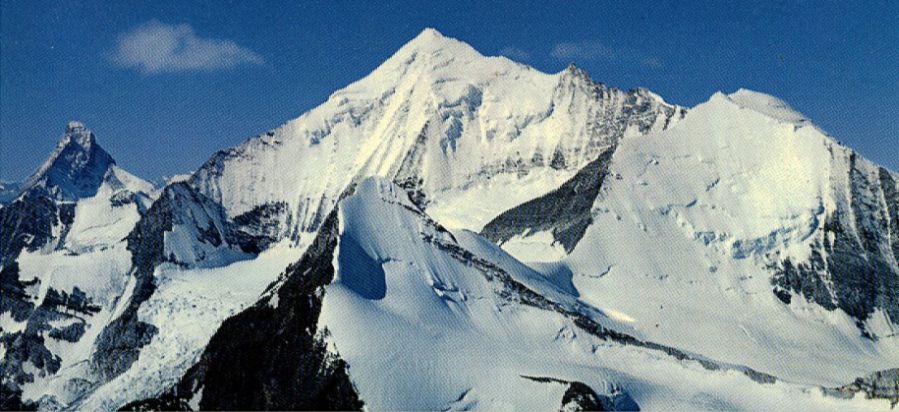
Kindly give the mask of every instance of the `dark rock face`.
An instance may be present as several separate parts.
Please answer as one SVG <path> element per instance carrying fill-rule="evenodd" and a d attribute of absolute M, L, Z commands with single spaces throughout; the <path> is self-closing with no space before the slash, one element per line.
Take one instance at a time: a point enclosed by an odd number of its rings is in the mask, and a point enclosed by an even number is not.
<path fill-rule="evenodd" d="M 515 236 L 530 232 L 551 231 L 555 240 L 564 246 L 566 251 L 570 252 L 581 238 L 592 221 L 591 208 L 608 173 L 608 169 L 614 149 L 609 149 L 582 169 L 577 174 L 555 190 L 539 198 L 534 199 L 501 214 L 488 223 L 481 232 L 482 236 L 500 245 Z"/>
<path fill-rule="evenodd" d="M 73 222 L 75 205 L 71 203 L 60 203 L 51 198 L 43 189 L 26 191 L 22 197 L 0 209 L 0 266 L 5 266 L 13 262 L 24 249 L 35 250 L 55 240 L 58 245 L 62 240 L 53 238 L 53 227 L 62 226 L 60 232 L 64 234 Z"/>
<path fill-rule="evenodd" d="M 406 154 L 397 171 L 394 175 L 393 179 L 396 184 L 406 190 L 414 204 L 423 209 L 427 206 L 427 197 L 423 189 L 424 180 L 420 175 L 426 147 L 427 139 L 428 124 L 426 124 L 418 136 L 412 148 Z"/>
<path fill-rule="evenodd" d="M 286 226 L 290 226 L 289 214 L 287 208 L 287 204 L 283 202 L 274 202 L 257 206 L 249 211 L 234 217 L 232 230 L 230 232 L 231 243 L 237 244 L 244 252 L 257 254 L 266 249 L 273 243 L 277 242 L 281 234 L 281 223 L 284 216 L 288 217 Z"/>
<path fill-rule="evenodd" d="M 18 263 L 14 262 L 1 268 L 0 271 L 0 298 L 0 313 L 9 313 L 15 321 L 21 322 L 26 320 L 35 307 L 33 302 L 34 297 L 29 293 L 28 289 L 39 284 L 39 280 L 24 281 L 19 278 L 19 268 Z"/>
<path fill-rule="evenodd" d="M 199 407 L 203 410 L 360 410 L 363 405 L 349 379 L 345 362 L 327 350 L 327 331 L 318 329 L 318 322 L 325 286 L 332 281 L 334 274 L 332 262 L 338 234 L 337 213 L 333 211 L 326 219 L 318 235 L 300 261 L 288 267 L 279 280 L 270 286 L 266 296 L 253 306 L 225 321 L 209 342 L 199 362 L 188 371 L 179 384 L 158 398 L 132 403 L 126 408 L 137 410 L 158 407 L 182 409 L 193 396 L 200 396 Z M 278 304 L 274 307 L 271 303 L 276 295 Z"/>
<path fill-rule="evenodd" d="M 825 389 L 825 393 L 834 396 L 845 398 L 850 398 L 859 392 L 864 393 L 867 399 L 886 399 L 890 401 L 893 408 L 899 401 L 899 369 L 887 369 L 889 370 L 878 371 L 864 377 L 857 378 L 854 382 L 838 388 L 829 388 Z"/>
<path fill-rule="evenodd" d="M 887 208 L 887 212 L 889 219 L 888 223 L 890 230 L 890 239 L 892 239 L 892 250 L 893 256 L 899 263 L 899 187 L 896 180 L 889 171 L 881 167 L 878 170 L 880 185 L 882 189 Z"/>
<path fill-rule="evenodd" d="M 611 395 L 598 395 L 588 386 L 580 382 L 571 382 L 563 397 L 561 411 L 640 411 L 639 405 L 632 399 L 628 393 L 616 388 Z"/>
<path fill-rule="evenodd" d="M 17 182 L 10 182 L 0 181 L 0 205 L 4 205 L 12 202 L 19 194 L 21 190 L 21 183 Z"/>
<path fill-rule="evenodd" d="M 60 357 L 54 354 L 47 348 L 46 339 L 53 339 L 61 341 L 76 342 L 83 336 L 90 318 L 101 309 L 77 287 L 70 292 L 49 289 L 43 301 L 37 307 L 32 302 L 37 298 L 31 295 L 38 284 L 37 280 L 29 282 L 20 280 L 18 274 L 18 265 L 14 263 L 0 271 L 0 296 L 3 300 L 2 307 L 3 312 L 9 311 L 14 320 L 26 323 L 21 330 L 13 331 L 0 330 L 0 341 L 7 350 L 0 362 L 0 385 L 3 389 L 0 395 L 0 404 L 7 405 L 13 409 L 23 409 L 35 407 L 35 405 L 22 404 L 20 386 L 34 381 L 34 374 L 25 370 L 26 362 L 41 374 L 55 374 L 60 368 Z"/>
<path fill-rule="evenodd" d="M 774 273 L 772 281 L 779 296 L 783 295 L 783 290 L 792 291 L 830 310 L 841 309 L 860 321 L 864 321 L 878 308 L 883 309 L 891 319 L 899 319 L 899 274 L 896 270 L 897 265 L 896 252 L 899 247 L 899 238 L 894 234 L 899 233 L 899 199 L 895 180 L 889 172 L 882 168 L 878 169 L 877 178 L 859 170 L 854 153 L 850 158 L 850 195 L 847 200 L 848 208 L 840 207 L 829 216 L 821 227 L 813 244 L 810 259 L 806 262 L 792 262 L 788 259 L 773 267 Z M 863 335 L 874 338 L 863 330 Z"/>
<path fill-rule="evenodd" d="M 567 386 L 566 390 L 562 397 L 560 411 L 572 412 L 577 411 L 640 411 L 639 405 L 632 399 L 628 393 L 613 385 L 610 395 L 600 395 L 587 385 L 581 382 L 571 381 L 548 377 L 543 377 L 521 376 L 523 378 L 537 382 L 552 384 L 558 384 Z"/>
<path fill-rule="evenodd" d="M 114 159 L 101 147 L 97 144 L 93 133 L 82 124 L 77 122 L 70 122 L 66 129 L 64 134 L 53 154 L 37 173 L 29 178 L 24 185 L 23 192 L 36 188 L 42 188 L 55 199 L 70 201 L 94 196 L 101 185 L 109 168 L 115 164 Z"/>
<path fill-rule="evenodd" d="M 132 253 L 132 271 L 136 284 L 131 298 L 121 315 L 110 322 L 98 336 L 92 364 L 102 377 L 108 380 L 122 373 L 137 359 L 140 349 L 148 343 L 157 331 L 155 326 L 139 321 L 137 317 L 137 312 L 141 304 L 149 298 L 155 290 L 153 279 L 153 272 L 156 266 L 166 260 L 164 249 L 164 233 L 172 230 L 172 212 L 171 193 L 167 190 L 148 210 L 127 237 L 127 249 Z"/>
<path fill-rule="evenodd" d="M 181 251 L 175 251 L 167 254 L 165 248 L 165 232 L 172 232 L 177 225 L 194 236 L 197 245 L 204 243 L 216 247 L 227 248 L 235 244 L 246 252 L 256 253 L 268 246 L 275 237 L 272 231 L 277 229 L 276 222 L 286 210 L 285 205 L 278 203 L 264 205 L 237 217 L 234 222 L 228 222 L 222 207 L 198 192 L 184 181 L 169 185 L 145 213 L 126 239 L 132 256 L 132 271 L 136 284 L 133 294 L 119 317 L 111 321 L 99 335 L 92 361 L 94 367 L 105 380 L 111 379 L 127 370 L 137 358 L 142 347 L 148 344 L 157 331 L 155 326 L 140 321 L 137 316 L 139 308 L 155 292 L 156 286 L 153 281 L 153 274 L 156 267 L 165 262 L 183 266 L 189 263 L 182 261 Z"/>

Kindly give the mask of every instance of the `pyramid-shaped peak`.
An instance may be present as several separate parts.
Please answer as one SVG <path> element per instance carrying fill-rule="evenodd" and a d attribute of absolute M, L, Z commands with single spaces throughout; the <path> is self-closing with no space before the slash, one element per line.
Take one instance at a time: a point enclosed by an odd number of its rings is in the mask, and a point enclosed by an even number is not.
<path fill-rule="evenodd" d="M 70 133 L 81 132 L 87 130 L 86 126 L 82 122 L 73 120 L 69 121 L 66 127 L 66 133 Z"/>
<path fill-rule="evenodd" d="M 68 122 L 66 126 L 65 131 L 58 145 L 58 149 L 71 144 L 75 144 L 79 146 L 84 150 L 90 150 L 95 142 L 95 137 L 91 130 L 86 127 L 82 122 L 73 120 Z"/>
<path fill-rule="evenodd" d="M 424 29 L 414 38 L 408 44 L 423 45 L 434 45 L 435 43 L 446 42 L 458 42 L 458 40 L 452 39 L 445 36 L 440 32 L 433 28 L 429 27 Z"/>
<path fill-rule="evenodd" d="M 416 53 L 424 53 L 433 54 L 438 52 L 445 51 L 450 54 L 467 53 L 473 52 L 480 56 L 471 46 L 464 42 L 444 35 L 434 28 L 426 28 L 414 38 L 405 44 L 397 53 L 397 55 L 404 55 Z"/>
<path fill-rule="evenodd" d="M 26 182 L 24 186 L 26 191 L 37 187 L 45 190 L 55 197 L 62 200 L 72 200 L 92 196 L 100 185 L 106 173 L 116 163 L 113 159 L 100 145 L 96 144 L 94 134 L 83 123 L 76 121 L 70 121 L 66 126 L 65 131 L 56 148 L 44 163 Z"/>

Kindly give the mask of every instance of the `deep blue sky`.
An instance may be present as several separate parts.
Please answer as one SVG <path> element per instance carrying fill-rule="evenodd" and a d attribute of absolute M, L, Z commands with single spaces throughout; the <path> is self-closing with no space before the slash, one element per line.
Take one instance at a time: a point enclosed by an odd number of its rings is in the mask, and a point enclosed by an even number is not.
<path fill-rule="evenodd" d="M 211 153 L 277 126 L 324 101 L 331 92 L 365 75 L 428 25 L 470 44 L 485 54 L 506 54 L 546 72 L 558 72 L 573 60 L 597 80 L 623 88 L 646 86 L 673 103 L 694 106 L 718 90 L 731 92 L 742 86 L 781 97 L 830 133 L 871 159 L 899 171 L 899 1 L 746 3 L 741 6 L 710 1 L 634 2 L 381 2 L 230 2 L 5 1 L 0 2 L 0 179 L 22 179 L 32 172 L 54 147 L 68 119 L 83 120 L 123 167 L 147 179 L 186 172 L 198 167 Z M 232 42 L 204 43 L 199 47 L 231 47 L 223 63 L 200 57 L 157 67 L 137 64 L 115 53 L 124 33 L 163 27 L 189 33 L 191 37 Z"/>

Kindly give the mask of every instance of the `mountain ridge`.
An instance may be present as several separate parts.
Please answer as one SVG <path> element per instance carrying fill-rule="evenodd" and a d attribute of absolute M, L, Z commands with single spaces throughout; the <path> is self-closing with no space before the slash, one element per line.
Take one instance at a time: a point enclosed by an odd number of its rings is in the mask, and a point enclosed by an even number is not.
<path fill-rule="evenodd" d="M 215 153 L 189 177 L 175 179 L 158 191 L 104 159 L 92 133 L 78 122 L 70 123 L 58 147 L 30 185 L 33 196 L 0 208 L 4 231 L 29 240 L 0 264 L 0 346 L 4 408 L 77 409 L 161 408 L 302 408 L 451 409 L 573 406 L 572 399 L 606 407 L 758 408 L 762 404 L 833 409 L 878 407 L 889 402 L 856 397 L 857 392 L 892 400 L 896 393 L 877 389 L 896 375 L 882 366 L 899 360 L 888 290 L 899 227 L 899 197 L 894 174 L 856 156 L 779 99 L 755 92 L 718 93 L 691 109 L 669 104 L 646 88 L 623 91 L 597 82 L 575 65 L 550 75 L 502 57 L 489 57 L 432 29 L 423 31 L 365 77 L 332 94 L 323 104 L 267 133 Z M 834 283 L 831 269 L 856 257 L 866 282 Z M 47 231 L 16 226 L 35 205 L 46 205 Z M 72 185 L 71 173 L 48 173 L 58 161 L 99 185 Z M 868 296 L 873 289 L 876 305 L 844 299 L 842 294 Z M 102 179 L 93 180 L 95 165 L 107 164 Z M 404 370 L 384 380 L 383 370 Z M 271 333 L 246 333 L 257 326 Z M 278 353 L 297 362 L 278 362 Z M 874 256 L 887 266 L 871 266 Z"/>

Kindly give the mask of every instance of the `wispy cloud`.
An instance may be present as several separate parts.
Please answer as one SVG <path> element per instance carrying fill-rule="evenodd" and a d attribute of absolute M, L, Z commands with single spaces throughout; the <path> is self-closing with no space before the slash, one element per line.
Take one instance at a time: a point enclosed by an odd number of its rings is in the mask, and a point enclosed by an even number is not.
<path fill-rule="evenodd" d="M 111 61 L 121 67 L 134 69 L 146 74 L 189 71 L 212 71 L 231 68 L 240 64 L 263 64 L 264 60 L 260 55 L 229 40 L 201 38 L 197 35 L 192 27 L 186 24 L 168 25 L 153 19 L 120 36 L 115 48 L 109 57 Z"/>
<path fill-rule="evenodd" d="M 557 44 L 551 51 L 551 55 L 557 59 L 569 62 L 578 60 L 587 61 L 605 60 L 622 62 L 628 64 L 638 64 L 653 68 L 662 68 L 665 64 L 657 57 L 645 54 L 629 48 L 611 47 L 599 41 L 593 40 L 588 41 L 570 42 L 565 42 Z"/>
<path fill-rule="evenodd" d="M 589 60 L 608 59 L 613 57 L 614 53 L 612 49 L 599 42 L 593 41 L 585 41 L 581 42 L 566 42 L 557 44 L 552 50 L 551 55 L 556 58 L 562 60 L 567 60 L 578 59 Z"/>
<path fill-rule="evenodd" d="M 642 59 L 642 63 L 647 66 L 654 68 L 661 68 L 664 66 L 660 59 L 656 57 L 650 56 L 651 57 L 646 57 Z"/>
<path fill-rule="evenodd" d="M 506 46 L 499 51 L 499 55 L 504 56 L 512 60 L 519 61 L 519 62 L 529 60 L 531 56 L 531 54 L 519 48 L 512 46 Z"/>

